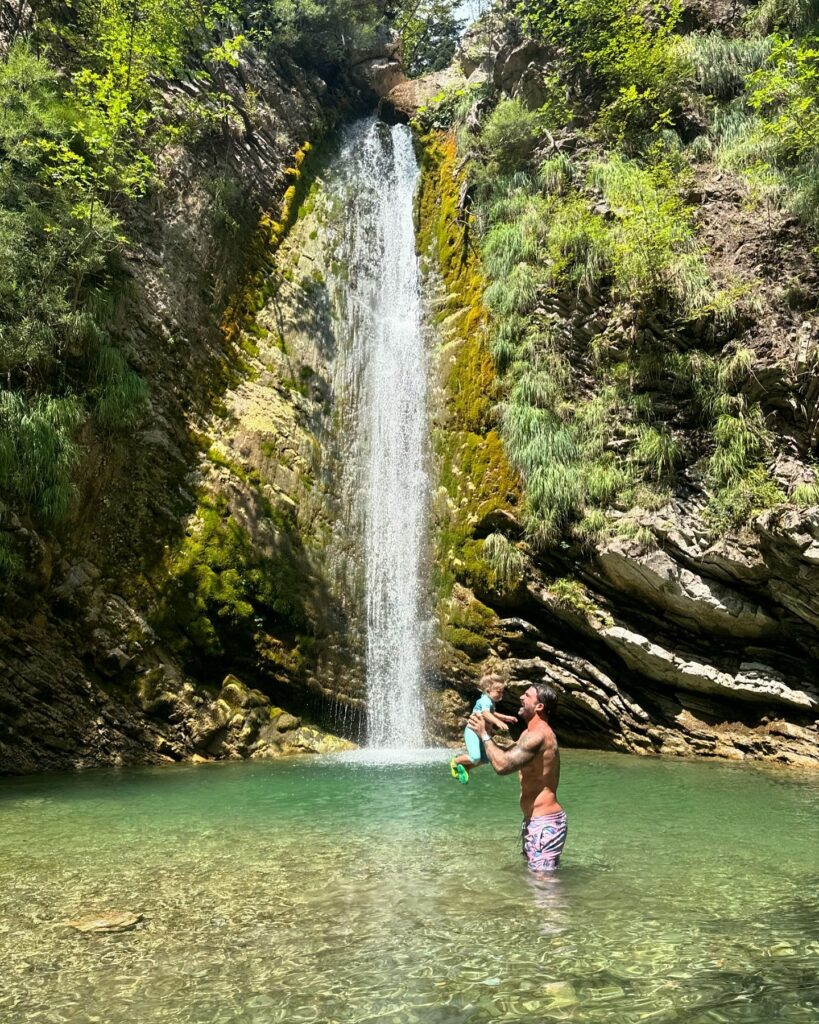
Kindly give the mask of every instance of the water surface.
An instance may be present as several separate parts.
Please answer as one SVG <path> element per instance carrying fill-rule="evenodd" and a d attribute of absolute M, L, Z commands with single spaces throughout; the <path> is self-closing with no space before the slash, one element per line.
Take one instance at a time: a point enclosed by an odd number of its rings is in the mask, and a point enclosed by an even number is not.
<path fill-rule="evenodd" d="M 563 870 L 549 885 L 530 882 L 517 849 L 516 781 L 481 769 L 466 788 L 450 779 L 444 763 L 417 758 L 396 766 L 329 759 L 103 772 L 0 783 L 0 1018 L 5 1024 L 165 1022 L 169 1024 L 330 1024 L 461 1024 L 577 1022 L 813 1022 L 819 1017 L 819 862 L 819 776 L 742 766 L 634 759 L 619 755 L 568 751 L 561 791 L 571 819 Z M 144 912 L 142 930 L 116 935 L 83 936 L 59 926 L 60 921 L 106 907 Z"/>

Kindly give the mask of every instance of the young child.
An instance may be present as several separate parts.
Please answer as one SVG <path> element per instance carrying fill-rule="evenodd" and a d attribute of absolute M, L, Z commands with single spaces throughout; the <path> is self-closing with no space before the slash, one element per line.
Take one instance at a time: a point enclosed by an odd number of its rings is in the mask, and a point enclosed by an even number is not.
<path fill-rule="evenodd" d="M 502 699 L 506 685 L 501 677 L 495 674 L 488 674 L 481 678 L 478 685 L 482 694 L 475 704 L 473 711 L 481 714 L 487 725 L 487 731 L 491 732 L 493 727 L 509 732 L 509 724 L 517 722 L 516 717 L 495 712 L 495 705 Z M 464 731 L 464 737 L 467 753 L 452 758 L 450 762 L 451 775 L 465 785 L 469 780 L 469 771 L 488 761 L 483 745 L 477 733 L 467 727 Z"/>

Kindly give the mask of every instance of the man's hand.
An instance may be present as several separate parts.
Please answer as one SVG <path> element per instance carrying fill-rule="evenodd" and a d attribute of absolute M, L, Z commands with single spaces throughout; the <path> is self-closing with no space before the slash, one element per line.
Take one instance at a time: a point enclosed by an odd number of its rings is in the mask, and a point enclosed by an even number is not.
<path fill-rule="evenodd" d="M 473 712 L 470 716 L 467 722 L 467 727 L 471 729 L 481 737 L 487 732 L 486 728 L 486 724 L 483 718 L 482 714 Z"/>

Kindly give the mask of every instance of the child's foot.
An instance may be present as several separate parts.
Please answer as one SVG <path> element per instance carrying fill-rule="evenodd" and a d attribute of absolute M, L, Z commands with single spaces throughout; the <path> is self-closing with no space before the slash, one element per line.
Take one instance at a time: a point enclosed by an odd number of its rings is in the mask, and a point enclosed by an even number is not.
<path fill-rule="evenodd" d="M 463 765 L 459 764 L 455 766 L 458 780 L 460 782 L 463 784 L 467 784 L 469 781 L 469 774 Z"/>
<path fill-rule="evenodd" d="M 457 768 L 454 757 L 450 760 L 449 764 L 451 775 L 452 777 L 457 779 L 459 777 L 458 773 Z"/>

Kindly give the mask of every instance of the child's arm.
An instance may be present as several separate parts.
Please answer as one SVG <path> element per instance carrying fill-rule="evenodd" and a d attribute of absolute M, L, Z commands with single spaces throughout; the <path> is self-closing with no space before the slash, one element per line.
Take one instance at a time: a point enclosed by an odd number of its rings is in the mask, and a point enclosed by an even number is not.
<path fill-rule="evenodd" d="M 495 712 L 495 715 L 504 721 L 511 724 L 516 724 L 519 720 L 517 716 L 509 715 L 504 714 L 499 712 Z"/>
<path fill-rule="evenodd" d="M 508 732 L 509 728 L 505 721 L 501 720 L 509 716 L 501 716 L 488 710 L 482 710 L 482 716 L 484 721 L 490 723 L 502 731 Z"/>

